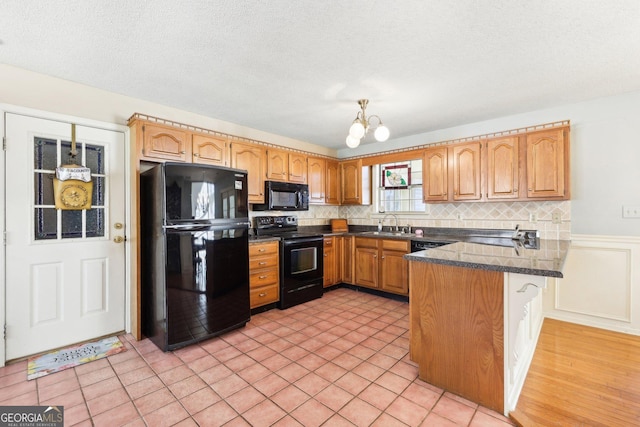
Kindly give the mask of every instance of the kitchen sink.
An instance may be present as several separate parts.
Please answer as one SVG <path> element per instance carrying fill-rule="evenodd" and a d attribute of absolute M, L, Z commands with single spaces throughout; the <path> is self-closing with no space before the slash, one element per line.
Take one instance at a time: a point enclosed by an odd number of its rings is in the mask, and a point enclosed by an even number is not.
<path fill-rule="evenodd" d="M 414 235 L 413 233 L 399 232 L 401 231 L 396 232 L 384 231 L 366 231 L 368 232 L 363 232 L 359 234 L 366 235 L 389 236 L 404 236 L 409 237 Z"/>

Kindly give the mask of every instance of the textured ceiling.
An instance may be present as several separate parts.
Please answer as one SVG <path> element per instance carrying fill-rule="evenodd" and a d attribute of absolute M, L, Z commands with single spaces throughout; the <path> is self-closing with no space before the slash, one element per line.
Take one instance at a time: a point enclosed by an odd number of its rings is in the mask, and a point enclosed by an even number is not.
<path fill-rule="evenodd" d="M 391 130 L 391 139 L 478 121 L 640 89 L 640 2 L 636 0 L 542 0 L 538 1 L 488 0 L 317 1 L 299 0 L 239 1 L 146 0 L 1 0 L 0 5 L 0 62 L 91 86 L 320 145 L 342 148 L 348 127 L 358 111 L 358 98 L 370 98 L 368 113 L 379 115 Z"/>

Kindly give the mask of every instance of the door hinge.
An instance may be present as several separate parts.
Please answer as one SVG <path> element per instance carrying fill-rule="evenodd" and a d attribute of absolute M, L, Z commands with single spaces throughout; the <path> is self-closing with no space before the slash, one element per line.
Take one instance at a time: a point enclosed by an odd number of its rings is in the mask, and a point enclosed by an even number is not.
<path fill-rule="evenodd" d="M 7 231 L 5 231 L 7 230 L 3 231 L 3 239 L 2 237 L 3 242 L 3 246 L 6 246 L 7 240 Z"/>
<path fill-rule="evenodd" d="M 6 151 L 6 137 L 3 137 L 3 151 Z"/>

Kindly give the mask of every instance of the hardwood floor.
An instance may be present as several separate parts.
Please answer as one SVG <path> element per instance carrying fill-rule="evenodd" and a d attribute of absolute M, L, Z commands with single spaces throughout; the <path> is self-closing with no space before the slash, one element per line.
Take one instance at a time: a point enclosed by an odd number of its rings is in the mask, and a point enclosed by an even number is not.
<path fill-rule="evenodd" d="M 510 412 L 511 417 L 519 426 L 640 426 L 640 337 L 569 323 L 547 318 L 544 322 L 531 366 L 515 411 Z"/>

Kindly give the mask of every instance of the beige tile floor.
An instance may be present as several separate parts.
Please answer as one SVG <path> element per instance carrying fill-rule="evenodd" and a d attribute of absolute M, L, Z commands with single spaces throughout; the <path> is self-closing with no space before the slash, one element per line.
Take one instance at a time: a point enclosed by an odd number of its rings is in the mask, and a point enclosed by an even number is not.
<path fill-rule="evenodd" d="M 338 289 L 327 293 L 320 299 L 282 311 L 277 309 L 254 315 L 245 328 L 172 352 L 164 353 L 148 340 L 136 341 L 129 335 L 121 336 L 129 351 L 30 381 L 26 381 L 26 361 L 0 368 L 0 405 L 64 405 L 65 425 L 86 426 L 296 426 L 483 426 L 502 427 L 513 425 L 503 416 L 417 379 L 417 366 L 408 359 L 408 304 L 348 289 Z"/>

